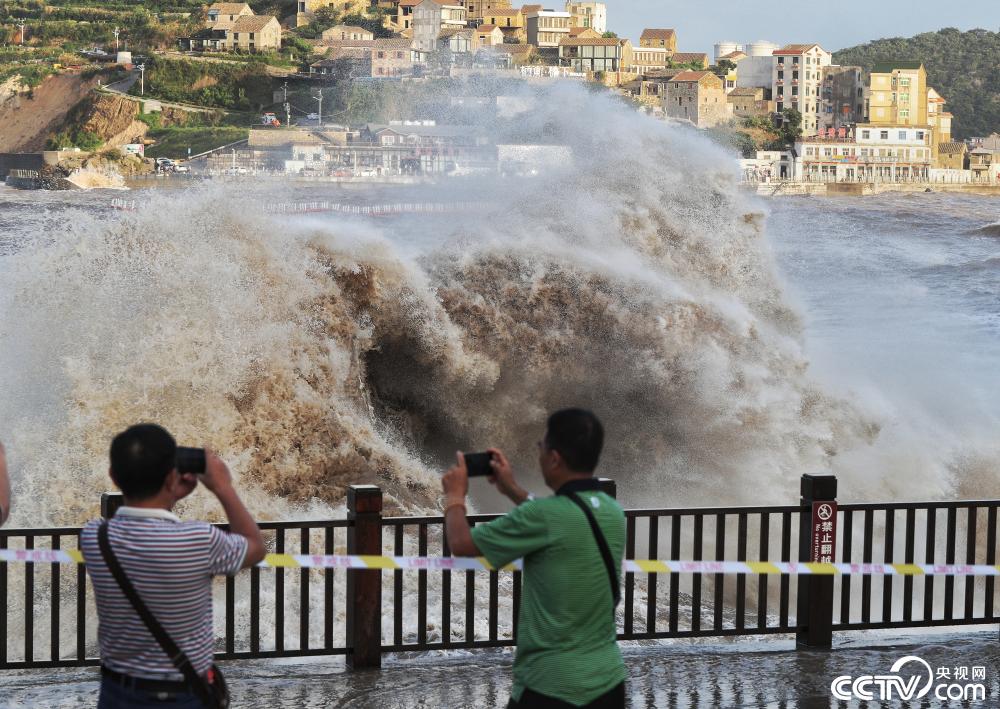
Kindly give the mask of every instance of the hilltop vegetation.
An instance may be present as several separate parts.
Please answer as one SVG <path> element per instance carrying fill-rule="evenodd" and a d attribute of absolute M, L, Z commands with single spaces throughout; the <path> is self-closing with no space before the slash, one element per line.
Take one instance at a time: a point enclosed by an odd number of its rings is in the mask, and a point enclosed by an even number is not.
<path fill-rule="evenodd" d="M 938 31 L 920 34 L 910 38 L 890 38 L 877 40 L 836 52 L 833 57 L 835 64 L 860 66 L 868 73 L 877 62 L 896 60 L 918 60 L 923 62 L 927 72 L 928 84 L 937 90 L 948 102 L 947 109 L 954 114 L 953 133 L 956 140 L 1000 131 L 1000 33 L 979 29 L 963 32 L 952 27 Z"/>
<path fill-rule="evenodd" d="M 147 63 L 145 78 L 145 96 L 166 100 L 241 111 L 259 110 L 263 106 L 272 104 L 272 79 L 266 72 L 264 64 L 256 62 L 199 62 L 152 57 Z M 138 83 L 129 91 L 134 95 L 139 95 Z"/>

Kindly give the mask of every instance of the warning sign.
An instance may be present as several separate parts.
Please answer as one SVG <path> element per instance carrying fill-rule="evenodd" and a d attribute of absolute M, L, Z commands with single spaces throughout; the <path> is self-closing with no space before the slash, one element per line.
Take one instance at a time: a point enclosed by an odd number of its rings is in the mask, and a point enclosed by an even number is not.
<path fill-rule="evenodd" d="M 834 500 L 828 502 L 813 502 L 812 509 L 812 519 L 811 556 L 810 561 L 821 563 L 834 563 L 836 540 L 836 522 L 837 504 Z"/>

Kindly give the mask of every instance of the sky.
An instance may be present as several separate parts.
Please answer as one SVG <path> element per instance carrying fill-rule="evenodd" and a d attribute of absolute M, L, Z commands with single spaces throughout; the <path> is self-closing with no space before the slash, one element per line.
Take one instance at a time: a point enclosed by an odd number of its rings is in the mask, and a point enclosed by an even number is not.
<path fill-rule="evenodd" d="M 643 27 L 672 28 L 678 32 L 678 51 L 700 51 L 712 54 L 714 44 L 722 39 L 743 44 L 760 38 L 780 44 L 817 42 L 830 52 L 884 37 L 905 37 L 950 26 L 965 30 L 979 27 L 995 31 L 1000 30 L 1000 0 L 950 0 L 944 3 L 930 0 L 828 0 L 824 2 L 791 3 L 774 0 L 603 0 L 607 6 L 609 29 L 637 43 Z"/>

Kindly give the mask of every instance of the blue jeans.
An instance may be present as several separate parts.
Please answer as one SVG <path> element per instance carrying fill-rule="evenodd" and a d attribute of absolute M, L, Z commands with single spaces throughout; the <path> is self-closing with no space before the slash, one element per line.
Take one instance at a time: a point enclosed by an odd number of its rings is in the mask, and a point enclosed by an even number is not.
<path fill-rule="evenodd" d="M 117 684 L 107 677 L 102 678 L 97 709 L 203 709 L 202 703 L 196 696 L 189 692 L 167 693 L 160 693 L 127 688 Z"/>

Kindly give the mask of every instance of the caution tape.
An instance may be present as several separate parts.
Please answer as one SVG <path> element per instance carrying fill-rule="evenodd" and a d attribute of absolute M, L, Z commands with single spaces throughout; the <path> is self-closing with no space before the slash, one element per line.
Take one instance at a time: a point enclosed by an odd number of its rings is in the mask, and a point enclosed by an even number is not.
<path fill-rule="evenodd" d="M 728 574 L 759 575 L 853 575 L 888 576 L 1000 576 L 1000 565 L 828 563 L 746 561 L 719 561 L 625 560 L 622 571 L 632 573 Z M 467 558 L 459 557 L 339 555 L 268 554 L 258 567 L 265 568 L 291 568 L 449 571 L 498 571 L 483 557 Z M 84 560 L 79 550 L 22 550 L 0 549 L 0 562 L 27 563 L 81 564 Z M 505 571 L 516 571 L 523 567 L 519 560 L 498 569 Z"/>

